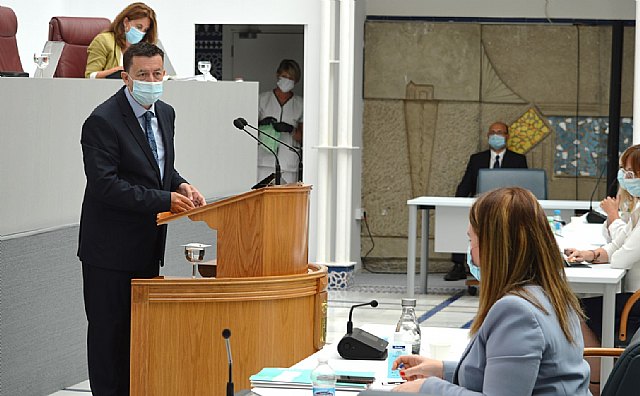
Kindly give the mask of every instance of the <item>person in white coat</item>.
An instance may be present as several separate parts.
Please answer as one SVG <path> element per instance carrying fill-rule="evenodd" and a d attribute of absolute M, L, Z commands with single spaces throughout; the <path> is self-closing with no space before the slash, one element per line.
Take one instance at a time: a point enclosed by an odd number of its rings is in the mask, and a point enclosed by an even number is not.
<path fill-rule="evenodd" d="M 301 149 L 303 140 L 303 98 L 293 93 L 293 87 L 301 80 L 301 68 L 295 60 L 285 59 L 280 62 L 276 72 L 277 83 L 275 89 L 259 94 L 259 129 L 268 131 L 272 135 L 295 148 Z M 260 139 L 265 142 L 276 151 L 281 167 L 283 179 L 288 183 L 295 183 L 298 179 L 298 173 L 299 158 L 297 154 L 286 147 L 261 134 Z M 258 181 L 261 181 L 275 171 L 275 156 L 261 145 L 258 145 Z"/>
<path fill-rule="evenodd" d="M 600 248 L 589 250 L 566 249 L 567 261 L 584 261 L 594 264 L 610 263 L 611 267 L 627 270 L 624 281 L 624 290 L 616 295 L 615 332 L 619 330 L 621 312 L 625 304 L 633 293 L 640 289 L 640 228 L 638 224 L 640 216 L 640 145 L 635 145 L 625 150 L 620 159 L 620 169 L 618 173 L 618 179 L 620 191 L 617 199 L 605 199 L 602 204 L 608 215 L 607 225 L 608 237 L 609 242 Z M 587 319 L 583 329 L 584 341 L 586 347 L 600 346 L 602 330 L 602 297 L 583 298 L 582 301 Z M 640 307 L 637 303 L 632 309 L 629 315 L 627 325 L 627 334 L 634 334 L 640 326 Z M 591 366 L 592 393 L 597 394 L 597 386 L 600 380 L 599 358 L 589 359 Z M 621 210 L 620 214 L 611 209 L 617 204 Z"/>

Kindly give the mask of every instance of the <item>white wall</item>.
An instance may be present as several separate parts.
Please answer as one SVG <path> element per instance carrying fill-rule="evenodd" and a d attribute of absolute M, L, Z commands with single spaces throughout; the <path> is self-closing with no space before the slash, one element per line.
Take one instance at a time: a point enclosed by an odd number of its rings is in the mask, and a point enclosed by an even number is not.
<path fill-rule="evenodd" d="M 317 116 L 319 84 L 319 53 L 320 43 L 319 30 L 320 0 L 291 1 L 287 0 L 225 0 L 207 1 L 185 0 L 180 1 L 168 0 L 151 0 L 146 3 L 156 11 L 158 19 L 159 36 L 178 74 L 188 75 L 193 74 L 195 47 L 194 38 L 196 24 L 252 24 L 305 25 L 305 79 L 304 83 L 305 101 L 305 140 L 304 155 L 306 167 L 304 177 L 305 183 L 313 185 L 310 212 L 310 231 L 309 258 L 313 261 L 315 257 L 315 239 L 313 235 L 317 221 L 314 197 L 322 187 L 316 184 L 315 164 L 317 156 L 312 147 L 317 146 L 317 136 L 318 120 Z M 13 9 L 18 19 L 18 44 L 23 65 L 26 71 L 33 72 L 34 67 L 32 61 L 33 53 L 41 50 L 47 38 L 49 21 L 52 16 L 96 16 L 107 17 L 112 20 L 131 0 L 114 0 L 107 2 L 80 0 L 5 0 L 2 4 Z"/>

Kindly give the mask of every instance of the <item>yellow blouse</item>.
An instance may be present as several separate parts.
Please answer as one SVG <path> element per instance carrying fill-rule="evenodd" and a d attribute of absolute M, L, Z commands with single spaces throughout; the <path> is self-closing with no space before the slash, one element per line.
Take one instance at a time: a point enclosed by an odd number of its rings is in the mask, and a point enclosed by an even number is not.
<path fill-rule="evenodd" d="M 120 47 L 116 45 L 114 34 L 111 32 L 104 32 L 97 35 L 90 44 L 87 50 L 88 57 L 85 72 L 85 78 L 89 78 L 92 73 L 107 70 L 115 67 L 120 66 L 121 55 L 121 51 Z"/>

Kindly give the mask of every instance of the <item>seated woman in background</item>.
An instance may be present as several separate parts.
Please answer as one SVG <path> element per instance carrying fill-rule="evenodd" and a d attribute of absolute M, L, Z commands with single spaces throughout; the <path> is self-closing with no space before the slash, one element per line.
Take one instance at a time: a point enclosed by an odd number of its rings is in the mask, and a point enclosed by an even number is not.
<path fill-rule="evenodd" d="M 618 333 L 621 313 L 626 302 L 635 291 L 640 289 L 640 227 L 637 227 L 640 216 L 640 206 L 638 202 L 640 198 L 640 145 L 635 145 L 625 150 L 620 159 L 620 169 L 618 173 L 619 190 L 618 197 L 622 220 L 617 210 L 613 210 L 605 204 L 603 208 L 607 213 L 608 217 L 607 222 L 609 234 L 608 244 L 594 250 L 566 249 L 567 261 L 586 261 L 593 264 L 610 263 L 612 268 L 625 269 L 626 273 L 623 293 L 616 294 L 615 332 Z M 582 299 L 587 320 L 583 330 L 585 346 L 590 347 L 600 346 L 602 333 L 602 296 Z M 627 325 L 627 334 L 633 335 L 640 326 L 640 304 L 635 304 L 629 315 Z M 590 358 L 592 383 L 597 386 L 600 381 L 599 358 Z M 609 201 L 612 207 L 616 201 L 610 198 L 602 203 Z M 591 391 L 598 394 L 594 386 Z"/>
<path fill-rule="evenodd" d="M 470 210 L 470 225 L 468 231 L 470 243 L 467 261 L 472 274 L 479 280 L 481 276 L 478 312 L 470 330 L 471 340 L 459 362 L 441 361 L 415 355 L 399 357 L 393 365 L 405 364 L 401 374 L 409 381 L 395 388 L 394 391 L 421 392 L 431 395 L 589 395 L 589 366 L 583 358 L 583 344 L 580 328 L 581 308 L 578 300 L 569 287 L 563 268 L 563 259 L 543 210 L 534 196 L 527 190 L 516 187 L 493 190 L 480 196 Z"/>
<path fill-rule="evenodd" d="M 105 78 L 115 73 L 120 78 L 119 72 L 123 70 L 122 63 L 122 55 L 130 45 L 143 41 L 156 44 L 157 38 L 157 28 L 156 15 L 153 9 L 141 2 L 131 4 L 119 13 L 108 30 L 97 35 L 90 44 L 87 51 L 88 55 L 85 73 L 85 78 Z"/>

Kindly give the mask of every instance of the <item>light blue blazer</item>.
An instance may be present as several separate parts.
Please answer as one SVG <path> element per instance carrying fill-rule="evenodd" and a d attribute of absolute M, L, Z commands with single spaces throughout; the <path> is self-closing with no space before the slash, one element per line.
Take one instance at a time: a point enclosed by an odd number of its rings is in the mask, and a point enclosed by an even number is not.
<path fill-rule="evenodd" d="M 476 395 L 481 394 L 494 396 L 553 395 L 590 395 L 589 384 L 590 369 L 583 357 L 583 342 L 578 315 L 573 311 L 570 317 L 570 329 L 575 343 L 569 343 L 563 333 L 551 304 L 539 286 L 525 287 L 549 313 L 545 314 L 525 299 L 510 295 L 499 299 L 489 311 L 477 334 L 473 337 L 459 362 L 444 362 L 444 379 L 433 377 L 427 378 L 421 388 L 421 392 L 433 395 Z"/>

